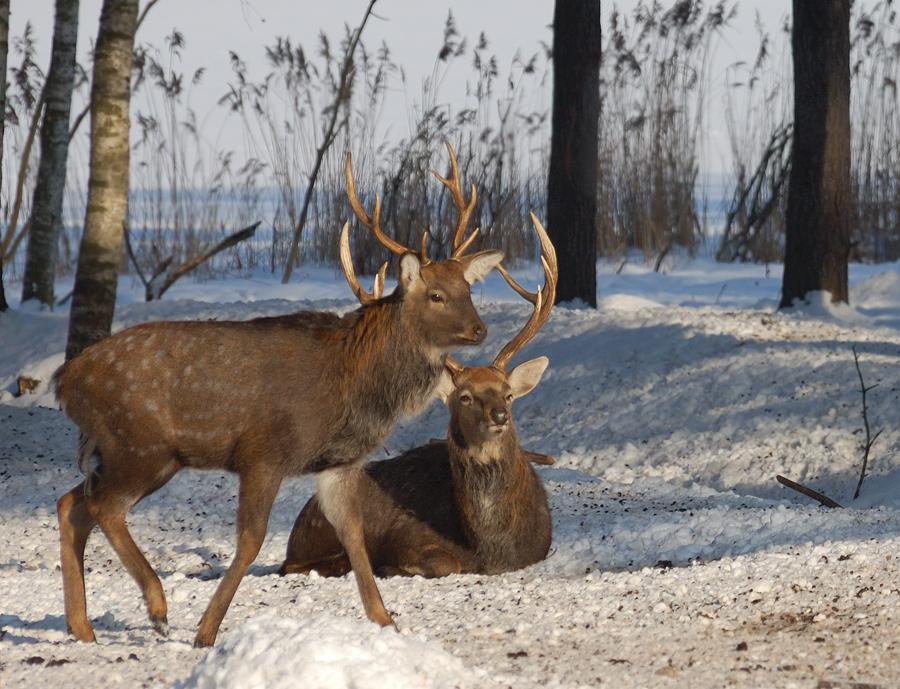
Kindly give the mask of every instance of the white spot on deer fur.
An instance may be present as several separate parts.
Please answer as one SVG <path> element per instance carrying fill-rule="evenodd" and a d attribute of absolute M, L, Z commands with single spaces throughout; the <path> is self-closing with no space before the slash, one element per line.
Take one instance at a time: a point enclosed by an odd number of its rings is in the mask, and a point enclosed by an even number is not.
<path fill-rule="evenodd" d="M 151 362 L 147 359 L 143 359 L 140 364 L 141 368 L 145 370 L 150 368 L 151 364 Z"/>
<path fill-rule="evenodd" d="M 131 397 L 131 393 L 128 391 L 126 391 L 122 393 L 121 397 L 121 401 L 126 404 L 130 401 Z"/>
<path fill-rule="evenodd" d="M 109 391 L 111 391 L 115 388 L 115 384 L 113 380 L 109 379 L 107 379 L 104 384 L 105 389 Z"/>
<path fill-rule="evenodd" d="M 147 410 L 151 412 L 157 412 L 159 409 L 156 401 L 150 398 L 146 398 L 144 403 Z"/>

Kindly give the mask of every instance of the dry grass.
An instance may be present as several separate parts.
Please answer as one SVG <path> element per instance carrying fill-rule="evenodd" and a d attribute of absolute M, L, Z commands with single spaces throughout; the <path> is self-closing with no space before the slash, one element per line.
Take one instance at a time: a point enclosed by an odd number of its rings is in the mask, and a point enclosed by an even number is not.
<path fill-rule="evenodd" d="M 604 27 L 597 227 L 601 255 L 620 262 L 635 252 L 656 263 L 676 246 L 695 253 L 711 237 L 720 260 L 780 261 L 783 247 L 785 197 L 791 137 L 790 45 L 788 29 L 758 26 L 759 52 L 754 63 L 731 65 L 722 76 L 711 68 L 719 40 L 727 36 L 738 0 L 707 5 L 697 0 L 679 0 L 666 6 L 644 1 L 627 17 L 612 11 Z M 300 260 L 337 265 L 337 231 L 348 215 L 343 171 L 345 151 L 352 151 L 356 184 L 365 205 L 373 206 L 375 192 L 383 198 L 383 224 L 405 245 L 418 248 L 425 233 L 433 255 L 446 255 L 456 213 L 450 198 L 431 173 L 449 169 L 442 141 L 449 140 L 457 151 L 465 187 L 475 184 L 479 196 L 472 223 L 483 228 L 482 245 L 501 247 L 515 263 L 535 256 L 528 211 L 543 215 L 549 152 L 549 50 L 517 59 L 503 74 L 484 35 L 472 42 L 460 35 L 450 14 L 431 74 L 414 99 L 387 45 L 371 50 L 363 41 L 355 53 L 348 98 L 341 103 L 335 139 L 325 155 L 301 237 Z M 215 147 L 192 107 L 195 89 L 205 88 L 202 71 L 187 76 L 177 71 L 179 53 L 188 50 L 188 40 L 176 30 L 166 38 L 163 50 L 146 44 L 137 49 L 134 77 L 135 136 L 129 226 L 137 260 L 147 272 L 170 254 L 178 262 L 259 219 L 264 222 L 255 239 L 221 254 L 201 269 L 204 276 L 262 268 L 283 271 L 313 166 L 335 100 L 350 33 L 337 42 L 322 34 L 311 52 L 285 38 L 266 48 L 268 73 L 250 75 L 239 55 L 232 54 L 233 78 L 219 104 L 242 128 L 245 149 L 239 153 Z M 854 200 L 857 220 L 853 259 L 890 262 L 900 257 L 900 192 L 900 118 L 897 99 L 900 36 L 893 6 L 883 1 L 870 6 L 856 3 L 852 20 Z M 38 151 L 28 151 L 44 75 L 34 60 L 33 35 L 12 40 L 10 91 L 2 186 L 3 252 L 7 282 L 20 277 Z M 709 226 L 710 205 L 718 200 L 702 182 L 700 162 L 709 133 L 709 108 L 724 101 L 734 169 L 725 174 L 724 226 Z M 87 149 L 86 126 L 73 135 L 59 271 L 72 271 L 84 215 Z M 412 103 L 406 134 L 379 138 L 379 115 L 399 91 Z M 370 274 L 389 257 L 363 232 L 354 233 L 358 270 Z M 469 93 L 447 92 L 443 76 L 460 61 L 472 66 Z M 82 68 L 72 112 L 81 112 L 88 97 L 87 71 Z"/>

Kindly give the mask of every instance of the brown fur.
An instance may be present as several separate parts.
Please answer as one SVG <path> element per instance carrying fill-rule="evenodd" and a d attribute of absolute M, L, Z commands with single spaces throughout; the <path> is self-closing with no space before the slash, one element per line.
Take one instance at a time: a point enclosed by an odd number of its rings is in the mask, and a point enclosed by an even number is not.
<path fill-rule="evenodd" d="M 240 477 L 236 555 L 202 617 L 195 645 L 211 646 L 236 589 L 263 542 L 270 511 L 284 477 L 325 471 L 329 510 L 354 567 L 367 616 L 383 625 L 393 624 L 377 590 L 363 545 L 357 490 L 360 462 L 385 439 L 398 418 L 418 413 L 432 395 L 447 354 L 458 346 L 480 344 L 487 331 L 470 300 L 470 283 L 482 278 L 502 257 L 501 252 L 484 252 L 460 259 L 423 265 L 412 253 L 401 257 L 399 286 L 393 294 L 345 316 L 312 312 L 240 322 L 163 322 L 140 324 L 98 343 L 59 369 L 55 376 L 59 404 L 85 435 L 80 462 L 87 467 L 90 451 L 99 462 L 89 479 L 58 500 L 58 510 L 67 626 L 79 641 L 95 639 L 87 617 L 84 588 L 84 547 L 92 528 L 98 524 L 141 589 L 155 630 L 167 633 L 166 602 L 160 581 L 126 529 L 124 516 L 135 503 L 164 485 L 182 468 L 225 469 Z"/>
<path fill-rule="evenodd" d="M 529 460 L 533 456 L 519 448 L 510 408 L 513 398 L 527 393 L 536 385 L 547 363 L 543 358 L 522 365 L 508 375 L 494 368 L 463 369 L 440 387 L 450 412 L 447 441 L 418 447 L 392 459 L 367 464 L 360 485 L 366 548 L 374 571 L 384 576 L 399 574 L 439 577 L 454 573 L 477 573 L 494 574 L 521 568 L 544 559 L 551 543 L 551 519 L 545 491 Z M 351 570 L 349 558 L 322 511 L 319 495 L 314 495 L 298 516 L 290 537 L 282 574 L 315 570 L 324 575 L 342 575 Z"/>

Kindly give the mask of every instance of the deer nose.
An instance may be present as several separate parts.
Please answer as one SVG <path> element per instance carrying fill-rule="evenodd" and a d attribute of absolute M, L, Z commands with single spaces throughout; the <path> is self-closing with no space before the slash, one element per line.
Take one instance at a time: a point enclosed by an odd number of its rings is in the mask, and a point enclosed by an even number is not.
<path fill-rule="evenodd" d="M 509 417 L 509 413 L 505 410 L 499 409 L 491 410 L 490 417 L 493 422 L 498 425 L 505 425 L 508 421 Z"/>

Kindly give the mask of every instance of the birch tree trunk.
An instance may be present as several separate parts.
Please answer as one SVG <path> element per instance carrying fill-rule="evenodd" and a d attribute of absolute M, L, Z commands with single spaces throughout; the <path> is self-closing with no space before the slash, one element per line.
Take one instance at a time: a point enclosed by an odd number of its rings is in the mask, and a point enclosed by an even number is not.
<path fill-rule="evenodd" d="M 84 233 L 81 244 L 70 316 L 66 360 L 77 357 L 84 349 L 108 336 L 111 331 L 123 244 L 123 228 L 127 213 L 129 172 L 130 80 L 138 11 L 138 0 L 104 0 L 95 54 L 91 102 L 91 131 L 90 172 Z"/>
<path fill-rule="evenodd" d="M 36 298 L 45 306 L 52 309 L 54 304 L 54 288 L 58 250 L 58 240 L 61 229 L 69 136 L 69 127 L 72 93 L 74 89 L 78 24 L 79 0 L 56 0 L 56 11 L 51 61 L 45 85 L 45 108 L 40 136 L 41 154 L 33 200 L 31 223 L 26 252 L 26 260 L 22 292 L 22 302 Z"/>
<path fill-rule="evenodd" d="M 7 69 L 9 22 L 10 4 L 9 0 L 0 0 L 0 190 L 2 190 L 2 176 L 3 136 L 5 129 L 6 97 L 6 77 Z M 6 298 L 3 282 L 2 265 L 2 260 L 0 260 L 0 312 L 5 311 L 9 308 Z"/>

